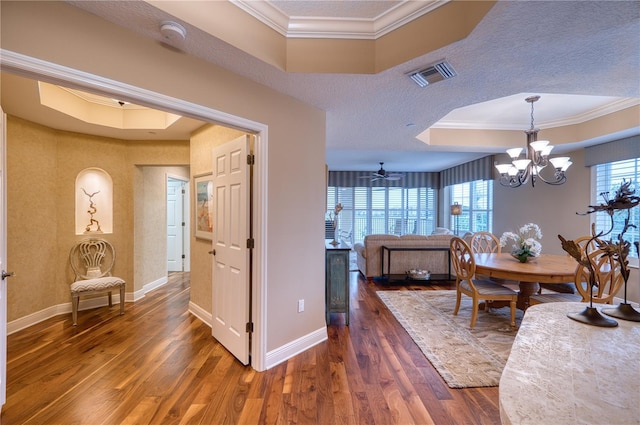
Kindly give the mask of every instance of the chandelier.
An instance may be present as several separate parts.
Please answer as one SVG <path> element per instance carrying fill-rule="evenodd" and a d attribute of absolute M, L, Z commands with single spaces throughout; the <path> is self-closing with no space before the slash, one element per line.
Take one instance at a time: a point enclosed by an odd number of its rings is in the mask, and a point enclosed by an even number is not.
<path fill-rule="evenodd" d="M 531 104 L 531 124 L 530 129 L 525 131 L 526 135 L 526 148 L 523 159 L 521 156 L 523 148 L 513 148 L 506 151 L 513 161 L 509 164 L 496 164 L 495 166 L 500 174 L 500 184 L 504 186 L 517 187 L 527 183 L 530 179 L 533 188 L 538 178 L 545 183 L 552 185 L 562 185 L 566 180 L 566 171 L 572 163 L 569 157 L 563 157 L 547 158 L 553 147 L 547 140 L 537 140 L 538 129 L 534 127 L 534 103 L 541 98 L 536 95 L 525 98 L 525 101 Z M 547 174 L 546 178 L 543 173 Z"/>

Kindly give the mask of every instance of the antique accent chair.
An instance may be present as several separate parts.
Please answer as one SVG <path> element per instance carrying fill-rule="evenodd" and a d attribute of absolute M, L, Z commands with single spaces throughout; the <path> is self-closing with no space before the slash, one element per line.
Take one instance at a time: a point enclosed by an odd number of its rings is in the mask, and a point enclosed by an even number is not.
<path fill-rule="evenodd" d="M 515 326 L 517 292 L 507 287 L 490 280 L 476 278 L 475 273 L 476 266 L 474 257 L 470 247 L 464 240 L 458 237 L 451 238 L 450 247 L 451 257 L 456 277 L 456 303 L 453 315 L 457 315 L 459 310 L 462 294 L 472 298 L 472 314 L 470 328 L 474 328 L 477 319 L 478 311 L 478 306 L 480 299 L 485 301 L 488 309 L 492 301 L 509 301 L 511 326 Z"/>
<path fill-rule="evenodd" d="M 111 271 L 115 262 L 115 250 L 109 242 L 103 239 L 90 238 L 82 240 L 72 247 L 69 257 L 70 264 L 75 276 L 70 288 L 72 299 L 72 315 L 73 325 L 76 326 L 80 296 L 108 293 L 108 304 L 112 307 L 112 291 L 119 290 L 120 296 L 120 315 L 124 315 L 125 291 L 125 280 L 111 275 Z"/>

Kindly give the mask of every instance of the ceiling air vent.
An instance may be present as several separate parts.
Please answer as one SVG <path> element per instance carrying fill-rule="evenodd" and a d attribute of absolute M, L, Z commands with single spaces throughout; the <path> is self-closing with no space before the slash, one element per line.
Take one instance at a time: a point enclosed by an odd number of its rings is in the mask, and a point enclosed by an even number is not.
<path fill-rule="evenodd" d="M 425 87 L 428 85 L 442 80 L 451 78 L 457 75 L 455 71 L 450 64 L 443 60 L 425 68 L 415 71 L 410 72 L 408 75 L 413 81 L 421 87 Z"/>

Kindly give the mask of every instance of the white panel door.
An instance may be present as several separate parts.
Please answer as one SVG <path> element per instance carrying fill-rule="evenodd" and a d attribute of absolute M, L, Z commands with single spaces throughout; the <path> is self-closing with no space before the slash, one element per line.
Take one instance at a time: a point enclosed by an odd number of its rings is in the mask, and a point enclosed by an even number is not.
<path fill-rule="evenodd" d="M 183 257 L 184 251 L 184 223 L 183 192 L 185 184 L 183 181 L 169 177 L 167 180 L 167 266 L 169 272 L 179 272 L 184 271 L 184 261 Z"/>
<path fill-rule="evenodd" d="M 6 400 L 6 365 L 7 343 L 7 290 L 6 286 L 7 282 L 5 273 L 6 257 L 6 177 L 5 173 L 6 167 L 6 116 L 0 107 L 0 274 L 1 272 L 0 281 L 0 413 Z"/>
<path fill-rule="evenodd" d="M 213 247 L 214 252 L 213 271 L 212 335 L 242 363 L 246 365 L 249 361 L 249 335 L 245 325 L 250 321 L 249 264 L 249 251 L 247 247 L 247 239 L 249 235 L 249 196 L 247 154 L 249 150 L 249 136 L 243 136 L 213 149 L 213 184 L 214 188 Z"/>

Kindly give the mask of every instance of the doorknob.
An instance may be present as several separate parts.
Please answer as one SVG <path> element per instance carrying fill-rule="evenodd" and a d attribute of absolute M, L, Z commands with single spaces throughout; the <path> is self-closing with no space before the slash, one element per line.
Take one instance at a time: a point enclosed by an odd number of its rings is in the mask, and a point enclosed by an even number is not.
<path fill-rule="evenodd" d="M 3 270 L 2 269 L 1 276 L 1 280 L 4 280 L 5 278 L 14 276 L 14 272 L 6 272 Z"/>
<path fill-rule="evenodd" d="M 215 256 L 216 254 L 215 248 L 214 250 L 207 252 L 210 254 Z"/>

